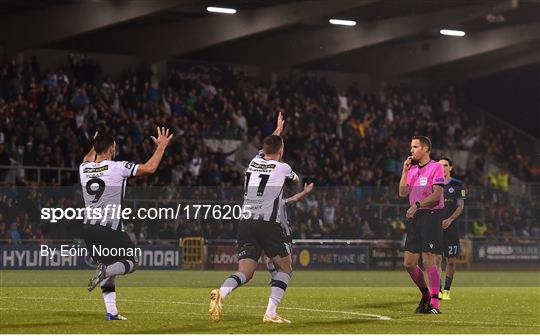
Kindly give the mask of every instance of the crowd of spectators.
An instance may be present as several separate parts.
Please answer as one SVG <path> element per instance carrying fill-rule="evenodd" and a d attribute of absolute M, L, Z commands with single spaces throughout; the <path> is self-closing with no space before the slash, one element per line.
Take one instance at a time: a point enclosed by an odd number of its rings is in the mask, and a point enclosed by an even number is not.
<path fill-rule="evenodd" d="M 471 186 L 489 185 L 483 171 L 484 160 L 488 154 L 500 162 L 512 162 L 509 168 L 528 180 L 538 179 L 538 171 L 510 131 L 486 127 L 474 116 L 462 111 L 458 94 L 451 88 L 443 92 L 422 93 L 402 87 L 393 87 L 373 93 L 366 93 L 353 86 L 342 92 L 322 78 L 304 75 L 293 75 L 266 82 L 223 67 L 194 70 L 172 70 L 163 82 L 147 69 L 126 72 L 119 81 L 103 75 L 99 65 L 84 57 L 70 56 L 67 65 L 56 70 L 43 70 L 35 58 L 23 63 L 7 62 L 0 66 L 0 165 L 14 165 L 77 168 L 88 149 L 95 131 L 106 132 L 116 137 L 118 153 L 116 159 L 144 162 L 155 148 L 150 138 L 159 124 L 173 129 L 175 137 L 155 175 L 131 180 L 130 185 L 169 188 L 168 198 L 179 198 L 182 187 L 208 186 L 228 189 L 243 185 L 243 174 L 229 154 L 206 145 L 203 138 L 239 139 L 253 148 L 260 148 L 262 139 L 274 130 L 277 111 L 283 111 L 285 116 L 285 160 L 307 180 L 332 190 L 299 203 L 290 209 L 297 237 L 345 237 L 349 238 L 396 237 L 402 234 L 404 226 L 400 219 L 401 214 L 373 205 L 396 203 L 395 191 L 403 159 L 407 156 L 410 137 L 414 134 L 430 135 L 433 143 L 435 157 L 451 150 L 466 150 L 473 154 L 469 167 L 456 167 L 455 174 Z M 507 225 L 515 235 L 537 235 L 538 205 L 525 200 L 524 210 L 499 200 L 487 205 L 475 199 L 474 203 L 486 206 L 481 220 L 488 223 L 488 233 L 499 234 Z M 172 223 L 153 228 L 136 222 L 130 229 L 138 241 L 153 240 L 195 234 L 215 238 L 234 237 L 234 223 Z M 73 232 L 42 227 L 26 213 L 3 212 L 15 202 L 4 197 L 0 202 L 0 235 L 12 239 L 53 235 L 57 232 Z M 77 171 L 41 171 L 38 185 L 35 171 L 29 170 L 15 176 L 15 184 L 26 186 L 72 186 L 78 183 Z M 0 169 L 0 181 L 8 180 L 10 170 Z M 515 218 L 523 218 L 519 226 Z"/>

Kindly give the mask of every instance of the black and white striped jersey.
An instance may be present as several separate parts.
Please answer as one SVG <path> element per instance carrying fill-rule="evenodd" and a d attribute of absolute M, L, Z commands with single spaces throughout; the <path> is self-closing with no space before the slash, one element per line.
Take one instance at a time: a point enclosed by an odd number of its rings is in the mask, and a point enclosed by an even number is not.
<path fill-rule="evenodd" d="M 129 177 L 135 176 L 138 165 L 127 161 L 115 161 L 106 160 L 99 162 L 85 162 L 80 165 L 79 170 L 81 185 L 86 208 L 94 209 L 99 208 L 101 211 L 101 216 L 89 216 L 85 211 L 85 217 L 84 224 L 105 226 L 115 230 L 123 230 L 122 223 L 119 213 L 125 193 L 126 184 Z M 112 212 L 114 208 L 116 212 Z"/>
<path fill-rule="evenodd" d="M 296 174 L 288 164 L 273 160 L 266 160 L 261 155 L 257 155 L 250 163 L 246 171 L 245 177 L 244 194 L 244 208 L 251 212 L 251 219 L 258 220 L 272 221 L 280 223 L 282 219 L 282 212 L 284 208 L 280 205 L 285 182 L 299 179 Z"/>

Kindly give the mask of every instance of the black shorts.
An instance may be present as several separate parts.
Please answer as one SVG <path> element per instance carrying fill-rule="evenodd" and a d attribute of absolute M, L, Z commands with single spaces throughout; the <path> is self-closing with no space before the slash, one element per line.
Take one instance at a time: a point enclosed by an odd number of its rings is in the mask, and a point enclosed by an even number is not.
<path fill-rule="evenodd" d="M 280 223 L 270 221 L 258 220 L 246 220 L 240 220 L 238 228 L 238 260 L 249 258 L 258 261 L 263 250 L 270 259 L 276 256 L 285 257 L 290 254 L 290 245 Z"/>
<path fill-rule="evenodd" d="M 443 210 L 418 210 L 411 221 L 410 219 L 407 224 L 407 235 L 404 250 L 414 253 L 430 252 L 437 254 L 442 254 L 443 250 L 443 235 L 442 222 Z"/>
<path fill-rule="evenodd" d="M 99 247 L 102 249 L 116 249 L 120 248 L 131 249 L 135 248 L 134 244 L 125 232 L 98 225 L 89 225 L 84 225 L 83 233 L 88 253 L 95 262 L 101 263 L 108 265 L 123 260 L 130 260 L 137 263 L 136 257 L 123 255 L 117 256 L 110 256 L 98 255 L 94 250 L 94 246 Z"/>
<path fill-rule="evenodd" d="M 448 230 L 443 230 L 443 253 L 444 257 L 458 257 L 461 253 L 461 249 L 459 237 L 459 232 L 455 229 Z M 452 223 L 452 225 L 457 225 L 457 223 Z"/>

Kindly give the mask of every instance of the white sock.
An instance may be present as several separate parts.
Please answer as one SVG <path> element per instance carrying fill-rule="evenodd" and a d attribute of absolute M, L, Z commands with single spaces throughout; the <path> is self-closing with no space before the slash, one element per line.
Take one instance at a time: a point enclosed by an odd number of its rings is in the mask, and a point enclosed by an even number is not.
<path fill-rule="evenodd" d="M 225 279 L 225 280 L 220 288 L 220 292 L 221 296 L 223 299 L 235 289 L 241 285 L 246 283 L 246 278 L 244 274 L 240 272 L 238 272 Z"/>
<path fill-rule="evenodd" d="M 106 308 L 107 313 L 109 313 L 113 315 L 117 315 L 118 311 L 116 305 L 116 292 L 103 292 L 103 297 Z"/>
<path fill-rule="evenodd" d="M 281 301 L 285 293 L 288 283 L 290 279 L 290 275 L 286 273 L 282 272 L 278 272 L 274 277 L 271 284 L 271 288 L 269 300 L 266 312 L 267 316 L 271 317 L 275 316 L 277 312 L 276 313 L 277 308 Z"/>
<path fill-rule="evenodd" d="M 118 315 L 118 311 L 116 305 L 116 299 L 115 284 L 114 280 L 115 280 L 114 276 L 102 281 L 100 285 L 102 289 L 102 293 L 107 313 L 114 315 Z"/>
<path fill-rule="evenodd" d="M 106 276 L 109 277 L 117 275 L 122 275 L 127 274 L 132 272 L 134 268 L 134 263 L 130 260 L 123 260 L 114 263 L 106 267 Z"/>

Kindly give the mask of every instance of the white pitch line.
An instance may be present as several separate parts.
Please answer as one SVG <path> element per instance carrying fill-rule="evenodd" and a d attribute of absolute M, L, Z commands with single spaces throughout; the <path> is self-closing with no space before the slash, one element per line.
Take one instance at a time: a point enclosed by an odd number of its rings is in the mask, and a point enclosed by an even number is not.
<path fill-rule="evenodd" d="M 367 317 L 376 319 L 381 320 L 393 320 L 390 317 L 382 315 L 370 314 L 357 312 L 343 311 L 330 310 L 320 309 L 305 308 L 297 307 L 280 307 L 280 309 L 283 309 L 305 311 L 317 312 L 326 313 L 331 313 L 351 315 L 355 315 Z M 262 307 L 260 306 L 243 306 L 241 307 L 256 308 L 260 308 Z M 263 307 L 261 308 L 266 308 L 267 307 Z"/>
<path fill-rule="evenodd" d="M 386 318 L 395 322 L 417 322 L 424 321 L 417 318 L 403 318 L 393 319 L 387 316 L 346 311 L 340 311 L 317 309 L 294 307 L 280 307 L 280 309 L 284 309 L 304 311 L 331 313 L 369 317 L 371 319 L 375 318 L 379 320 L 386 320 Z M 477 322 L 454 320 L 430 320 L 429 323 L 455 324 L 459 324 L 476 326 L 479 328 L 489 328 L 487 326 L 498 327 L 512 326 L 523 327 L 540 327 L 540 324 L 533 324 L 513 323 L 505 322 L 501 323 L 484 321 L 475 321 Z M 180 301 L 152 300 L 128 299 L 121 300 L 122 301 L 130 302 L 153 303 L 180 304 L 202 306 L 207 306 L 207 303 L 203 303 Z M 75 298 L 68 298 L 58 297 L 54 298 L 50 297 L 16 297 L 16 299 L 41 300 L 72 300 Z M 262 306 L 228 305 L 228 307 L 241 308 L 267 308 Z M 40 310 L 38 309 L 8 308 L 0 308 L 0 310 Z M 71 311 L 94 312 L 96 311 L 70 310 L 65 310 L 45 309 L 45 311 Z M 82 301 L 101 301 L 98 299 L 88 298 L 76 299 Z M 155 312 L 159 314 L 176 314 L 179 312 Z M 128 312 L 131 314 L 136 314 L 143 313 L 145 312 Z M 13 299 L 10 297 L 0 297 L 0 299 Z M 193 315 L 199 316 L 201 314 L 191 313 Z M 254 314 L 247 314 L 249 315 L 258 316 Z M 487 327 L 478 326 L 480 324 Z"/>
<path fill-rule="evenodd" d="M 333 310 L 316 309 L 297 307 L 280 307 L 280 309 L 284 309 L 293 310 L 313 312 L 339 314 L 360 316 L 370 320 L 381 320 L 383 321 L 392 320 L 392 318 L 387 316 L 356 312 Z M 209 303 L 201 303 L 181 301 L 152 300 L 130 299 L 120 299 L 119 301 L 131 302 L 152 303 L 178 304 L 187 305 L 207 306 Z M 40 300 L 73 300 L 70 298 L 66 298 L 58 297 L 54 298 L 48 297 L 17 297 L 17 299 Z M 225 307 L 244 308 L 258 308 L 263 309 L 267 306 L 234 305 L 228 305 Z M 96 299 L 86 298 L 76 299 L 80 301 L 84 300 L 89 301 L 99 301 Z M 10 299 L 10 297 L 0 297 L 0 299 Z"/>
<path fill-rule="evenodd" d="M 77 312 L 96 313 L 96 310 L 65 309 L 43 309 L 11 308 L 7 308 L 0 307 L 0 310 L 13 311 L 41 311 L 64 312 Z M 475 325 L 476 328 L 485 329 L 493 329 L 493 326 L 505 326 L 503 325 L 497 325 L 490 323 L 484 323 L 492 326 L 481 326 Z M 179 313 L 176 311 L 172 312 L 152 311 L 153 314 L 166 314 L 170 315 L 177 314 Z M 126 311 L 125 314 L 147 314 L 147 312 Z M 418 320 L 408 320 L 403 319 L 399 320 L 393 320 L 397 322 L 403 321 L 406 322 L 418 322 Z M 456 321 L 429 321 L 432 322 L 443 323 L 448 324 Z M 200 316 L 200 314 L 188 312 L 182 312 L 182 314 L 186 314 L 196 316 Z M 259 314 L 246 314 L 249 316 L 259 317 Z M 467 322 L 471 324 L 476 324 L 473 322 Z M 528 325 L 520 325 L 521 326 L 530 326 Z"/>
<path fill-rule="evenodd" d="M 36 308 L 38 309 L 32 308 L 33 309 L 21 308 L 13 308 L 9 307 L 9 308 L 0 307 L 0 310 L 6 310 L 13 311 L 11 310 L 22 311 L 42 311 L 65 312 L 79 312 L 92 313 L 96 313 L 96 310 L 91 310 L 71 309 L 58 309 L 50 308 L 42 309 Z M 156 311 L 152 311 L 152 314 L 178 314 L 178 312 L 170 312 Z M 122 313 L 129 314 L 146 314 L 149 312 L 126 311 L 128 312 L 124 312 Z M 199 314 L 188 312 L 183 312 L 184 315 L 184 313 L 190 315 L 198 316 Z"/>

